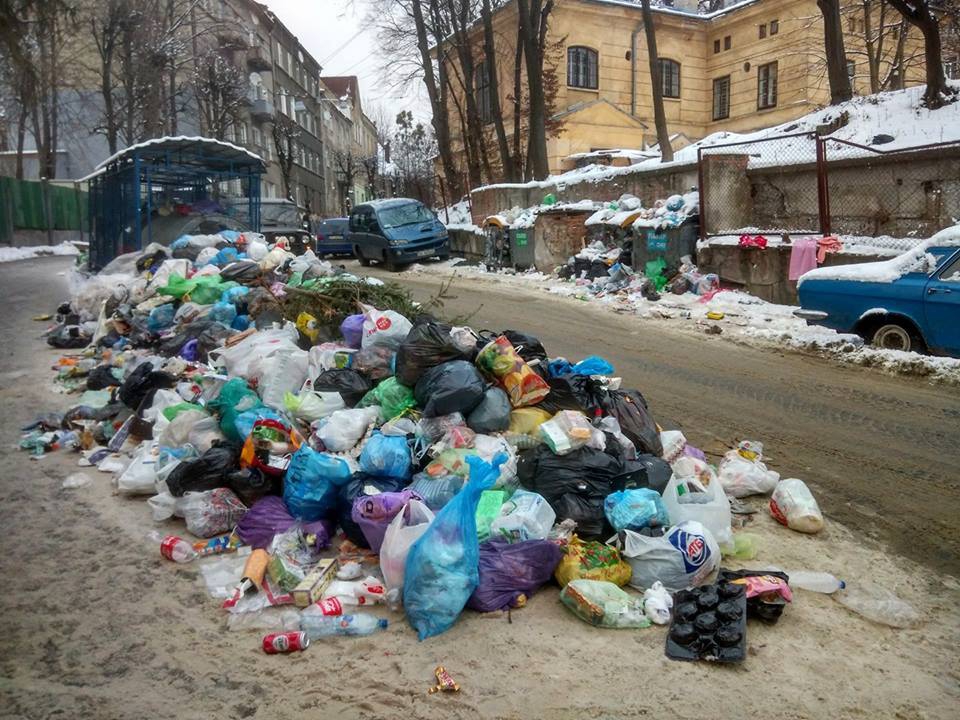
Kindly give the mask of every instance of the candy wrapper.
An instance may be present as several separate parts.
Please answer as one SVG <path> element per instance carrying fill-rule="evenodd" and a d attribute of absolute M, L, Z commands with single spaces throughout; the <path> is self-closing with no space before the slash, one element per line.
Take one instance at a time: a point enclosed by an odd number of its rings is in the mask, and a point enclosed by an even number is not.
<path fill-rule="evenodd" d="M 496 378 L 501 387 L 505 390 L 514 409 L 539 403 L 551 390 L 545 380 L 533 371 L 530 367 L 519 355 L 506 336 L 500 336 L 483 347 L 476 359 L 477 367 L 482 371 Z"/>
<path fill-rule="evenodd" d="M 459 684 L 455 682 L 443 666 L 438 666 L 435 671 L 435 676 L 437 680 L 437 684 L 429 689 L 428 693 L 433 694 L 437 692 L 459 692 L 460 688 Z"/>

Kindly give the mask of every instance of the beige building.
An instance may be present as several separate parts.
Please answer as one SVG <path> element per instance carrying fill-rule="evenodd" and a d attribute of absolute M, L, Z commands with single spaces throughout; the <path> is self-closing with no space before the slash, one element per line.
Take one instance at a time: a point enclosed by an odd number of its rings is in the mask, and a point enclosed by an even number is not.
<path fill-rule="evenodd" d="M 822 21 L 815 0 L 728 0 L 724 9 L 710 13 L 699 13 L 697 0 L 674 0 L 673 7 L 653 7 L 661 66 L 665 109 L 670 134 L 688 142 L 718 131 L 745 132 L 785 122 L 825 105 L 829 100 Z M 656 143 L 647 45 L 639 0 L 557 0 L 550 18 L 547 43 L 556 46 L 558 88 L 554 112 L 563 122 L 563 133 L 547 140 L 551 173 L 573 167 L 572 155 L 613 148 L 642 149 Z M 498 45 L 498 75 L 503 111 L 511 116 L 507 96 L 513 93 L 513 60 L 517 25 L 516 2 L 510 2 L 496 13 L 494 22 Z M 845 2 L 844 26 L 849 68 L 857 94 L 871 92 L 865 50 L 862 2 Z M 904 42 L 906 73 L 890 83 L 894 87 L 924 82 L 920 35 L 910 28 Z M 881 78 L 889 74 L 898 39 L 887 39 L 887 51 L 879 66 Z M 487 84 L 477 77 L 478 108 L 489 107 Z M 459 115 L 453 109 L 450 119 L 455 145 L 461 136 Z M 482 58 L 481 28 L 477 28 L 476 58 Z M 496 146 L 490 125 L 488 151 L 494 156 Z M 506 121 L 506 130 L 512 132 L 512 120 Z"/>

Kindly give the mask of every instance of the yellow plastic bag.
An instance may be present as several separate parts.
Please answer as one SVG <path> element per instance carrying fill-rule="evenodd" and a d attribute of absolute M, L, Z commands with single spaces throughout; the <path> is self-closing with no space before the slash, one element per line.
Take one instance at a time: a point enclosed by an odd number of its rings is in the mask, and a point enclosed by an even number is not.
<path fill-rule="evenodd" d="M 514 409 L 510 414 L 510 422 L 508 432 L 514 434 L 522 434 L 537 437 L 539 426 L 543 423 L 551 419 L 551 414 L 539 408 L 533 407 Z"/>
<path fill-rule="evenodd" d="M 623 586 L 630 580 L 632 572 L 629 564 L 624 561 L 616 548 L 596 541 L 582 541 L 574 534 L 568 543 L 565 554 L 555 572 L 555 578 L 563 588 L 572 580 L 581 579 L 600 580 L 612 582 L 619 586 Z"/>

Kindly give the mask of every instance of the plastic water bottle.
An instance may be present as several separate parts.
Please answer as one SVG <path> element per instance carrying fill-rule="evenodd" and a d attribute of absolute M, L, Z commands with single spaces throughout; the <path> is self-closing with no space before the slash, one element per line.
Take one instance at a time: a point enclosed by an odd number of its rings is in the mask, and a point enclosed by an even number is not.
<path fill-rule="evenodd" d="M 350 615 L 334 616 L 312 615 L 307 616 L 301 615 L 301 628 L 308 636 L 312 640 L 324 637 L 341 635 L 346 636 L 365 636 L 388 627 L 388 620 L 378 618 L 372 615 L 359 613 Z"/>
<path fill-rule="evenodd" d="M 198 553 L 189 542 L 175 535 L 161 536 L 157 531 L 152 531 L 148 536 L 149 539 L 160 544 L 160 552 L 163 557 L 169 560 L 179 563 L 187 563 L 192 561 L 198 557 Z"/>
<path fill-rule="evenodd" d="M 831 574 L 825 572 L 809 571 L 798 571 L 794 572 L 787 572 L 790 588 L 797 588 L 827 594 L 831 594 L 845 587 L 844 581 L 838 579 Z"/>

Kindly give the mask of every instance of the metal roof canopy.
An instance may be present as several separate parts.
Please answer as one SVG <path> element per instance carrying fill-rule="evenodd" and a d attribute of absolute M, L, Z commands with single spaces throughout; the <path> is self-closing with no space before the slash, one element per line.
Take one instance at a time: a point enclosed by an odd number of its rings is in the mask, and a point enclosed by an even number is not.
<path fill-rule="evenodd" d="M 192 202 L 210 201 L 218 197 L 220 183 L 237 180 L 241 182 L 248 204 L 249 223 L 253 230 L 260 230 L 260 177 L 265 171 L 265 164 L 260 157 L 236 145 L 210 138 L 178 136 L 152 139 L 129 147 L 104 160 L 95 172 L 88 176 L 90 212 L 90 268 L 99 269 L 119 254 L 142 249 L 144 229 L 148 245 L 151 240 L 151 220 L 154 209 L 153 196 L 158 190 L 169 194 L 175 191 Z"/>

